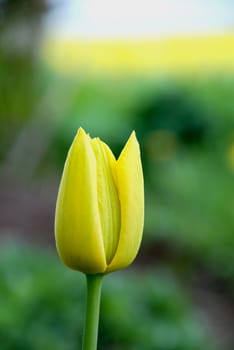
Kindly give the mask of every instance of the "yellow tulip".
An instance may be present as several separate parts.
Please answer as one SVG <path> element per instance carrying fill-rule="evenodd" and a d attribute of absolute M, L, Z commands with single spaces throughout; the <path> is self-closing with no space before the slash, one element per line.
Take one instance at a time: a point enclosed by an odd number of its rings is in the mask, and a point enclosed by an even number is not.
<path fill-rule="evenodd" d="M 128 266 L 134 259 L 141 243 L 144 218 L 144 188 L 139 146 L 134 131 L 131 135 L 117 160 L 108 146 L 98 138 L 92 138 L 80 127 L 71 146 L 65 163 L 57 200 L 55 218 L 55 234 L 57 250 L 62 261 L 70 268 L 81 271 L 87 274 L 108 273 Z"/>

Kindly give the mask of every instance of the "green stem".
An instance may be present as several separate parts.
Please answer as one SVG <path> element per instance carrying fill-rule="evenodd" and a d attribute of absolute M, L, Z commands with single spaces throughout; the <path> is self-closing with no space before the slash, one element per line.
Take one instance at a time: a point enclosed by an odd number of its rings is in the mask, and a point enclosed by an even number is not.
<path fill-rule="evenodd" d="M 86 275 L 87 286 L 86 305 L 86 313 L 84 329 L 82 350 L 96 350 L 97 348 L 98 327 L 99 319 L 100 302 L 101 296 L 102 278 L 103 276 L 99 274 L 95 275 Z"/>

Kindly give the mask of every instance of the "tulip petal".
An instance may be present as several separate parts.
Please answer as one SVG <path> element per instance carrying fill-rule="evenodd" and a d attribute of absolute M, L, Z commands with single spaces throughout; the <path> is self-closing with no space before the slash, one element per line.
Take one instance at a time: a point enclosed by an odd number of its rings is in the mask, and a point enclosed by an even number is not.
<path fill-rule="evenodd" d="M 106 259 L 107 264 L 109 264 L 115 254 L 118 245 L 120 228 L 120 205 L 117 190 L 113 176 L 112 171 L 112 166 L 116 161 L 111 151 L 107 145 L 98 138 L 95 138 L 91 141 L 94 152 L 96 158 L 97 170 L 97 179 L 98 203 L 100 219 L 101 223 L 103 240 L 104 244 Z"/>
<path fill-rule="evenodd" d="M 143 176 L 140 155 L 139 145 L 135 136 L 134 131 L 130 137 L 120 155 L 119 159 L 117 160 L 115 169 L 117 185 L 121 209 L 121 227 L 118 247 L 115 255 L 112 261 L 107 268 L 106 272 L 111 272 L 128 266 L 134 259 L 138 251 L 141 242 L 143 229 L 144 217 L 144 195 Z"/>
<path fill-rule="evenodd" d="M 65 165 L 61 182 L 56 206 L 55 227 L 56 244 L 59 255 L 65 264 L 74 269 L 82 271 L 86 273 L 100 273 L 105 271 L 106 267 L 106 261 L 99 214 L 98 209 L 96 167 L 96 161 L 89 136 L 80 128 L 74 140 L 69 152 Z"/>

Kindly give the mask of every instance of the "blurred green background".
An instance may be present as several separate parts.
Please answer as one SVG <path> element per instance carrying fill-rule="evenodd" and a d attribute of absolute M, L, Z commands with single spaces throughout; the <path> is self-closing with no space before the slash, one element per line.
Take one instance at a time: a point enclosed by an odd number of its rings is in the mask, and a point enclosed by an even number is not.
<path fill-rule="evenodd" d="M 233 204 L 234 186 L 234 73 L 232 69 L 194 72 L 190 74 L 128 74 L 119 72 L 91 74 L 81 70 L 70 75 L 58 70 L 43 57 L 41 48 L 46 36 L 44 18 L 60 4 L 44 1 L 0 1 L 0 242 L 0 350 L 80 349 L 84 311 L 84 294 L 85 280 L 81 274 L 70 271 L 61 264 L 56 254 L 53 233 L 54 210 L 58 186 L 67 152 L 78 127 L 82 127 L 93 136 L 98 136 L 111 146 L 117 157 L 131 131 L 135 129 L 141 146 L 145 180 L 146 214 L 143 244 L 135 262 L 128 270 L 109 275 L 104 282 L 100 324 L 99 348 L 117 350 L 232 350 L 234 346 L 234 208 Z"/>

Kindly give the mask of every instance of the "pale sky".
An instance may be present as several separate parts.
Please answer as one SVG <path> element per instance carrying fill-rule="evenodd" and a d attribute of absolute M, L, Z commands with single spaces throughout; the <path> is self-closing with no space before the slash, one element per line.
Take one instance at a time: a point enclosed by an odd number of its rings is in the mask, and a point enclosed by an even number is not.
<path fill-rule="evenodd" d="M 54 9 L 46 16 L 45 21 L 46 34 L 62 37 L 93 38 L 141 38 L 177 35 L 187 35 L 201 33 L 217 33 L 234 30 L 234 1 L 230 0 L 50 0 L 55 5 Z"/>

